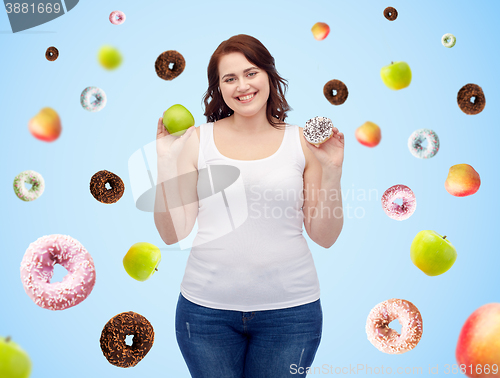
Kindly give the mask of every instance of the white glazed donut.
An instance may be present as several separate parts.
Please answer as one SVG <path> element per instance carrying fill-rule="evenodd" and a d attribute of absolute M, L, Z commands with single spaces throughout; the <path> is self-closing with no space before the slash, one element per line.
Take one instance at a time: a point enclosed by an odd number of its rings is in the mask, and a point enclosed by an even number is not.
<path fill-rule="evenodd" d="M 423 128 L 415 131 L 409 136 L 408 142 L 408 146 L 410 151 L 414 156 L 418 158 L 425 159 L 431 158 L 436 155 L 439 149 L 439 139 L 436 133 L 432 130 Z M 427 146 L 425 149 L 421 146 L 425 139 L 427 142 Z"/>
<path fill-rule="evenodd" d="M 444 46 L 448 48 L 450 48 L 454 46 L 456 42 L 456 38 L 453 34 L 449 33 L 442 35 L 442 39 L 441 41 Z"/>
<path fill-rule="evenodd" d="M 94 263 L 92 258 L 85 248 L 76 240 L 69 236 L 56 234 L 41 237 L 28 246 L 21 263 L 21 277 L 24 289 L 31 299 L 40 307 L 51 310 L 63 310 L 76 305 L 83 301 L 91 292 L 94 286 L 96 278 Z M 54 270 L 54 264 L 59 264 L 68 270 L 68 274 L 59 282 L 50 283 Z"/>
<path fill-rule="evenodd" d="M 329 118 L 317 116 L 307 121 L 304 128 L 303 133 L 306 140 L 317 147 L 328 140 L 333 136 L 333 123 Z"/>
<path fill-rule="evenodd" d="M 120 11 L 114 11 L 110 14 L 109 18 L 110 22 L 115 25 L 119 25 L 125 22 L 126 17 L 124 13 Z"/>
<path fill-rule="evenodd" d="M 36 199 L 43 194 L 45 186 L 44 180 L 42 176 L 38 173 L 32 170 L 28 170 L 22 172 L 15 177 L 13 186 L 15 193 L 17 197 L 24 201 L 32 201 Z M 29 190 L 25 187 L 25 183 L 32 184 L 32 186 Z"/>
<path fill-rule="evenodd" d="M 82 107 L 86 110 L 92 112 L 96 112 L 104 108 L 106 104 L 107 100 L 106 95 L 103 90 L 99 88 L 90 86 L 84 89 L 81 95 L 80 100 Z M 97 99 L 91 103 L 92 95 Z"/>

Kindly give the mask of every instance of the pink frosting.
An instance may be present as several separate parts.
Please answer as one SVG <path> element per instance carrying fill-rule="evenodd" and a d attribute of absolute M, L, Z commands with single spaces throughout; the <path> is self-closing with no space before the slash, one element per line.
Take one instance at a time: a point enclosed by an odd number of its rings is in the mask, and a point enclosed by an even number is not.
<path fill-rule="evenodd" d="M 394 185 L 385 191 L 382 197 L 382 205 L 385 212 L 390 218 L 402 221 L 408 218 L 412 215 L 416 208 L 416 199 L 414 194 L 410 188 L 404 185 Z M 402 199 L 402 205 L 393 202 L 397 199 Z"/>
<path fill-rule="evenodd" d="M 119 25 L 125 22 L 126 17 L 124 13 L 120 11 L 114 11 L 110 14 L 109 18 L 110 22 L 115 25 Z"/>
<path fill-rule="evenodd" d="M 25 291 L 34 302 L 40 307 L 51 310 L 62 310 L 76 305 L 83 301 L 90 293 L 94 286 L 96 278 L 94 262 L 87 250 L 76 240 L 69 236 L 56 234 L 41 237 L 31 244 L 26 251 L 21 264 L 21 277 Z M 54 270 L 54 264 L 59 264 L 68 270 L 68 274 L 59 282 L 50 283 Z"/>
<path fill-rule="evenodd" d="M 422 336 L 423 330 L 423 324 L 421 314 L 414 304 L 406 300 L 393 298 L 378 304 L 371 311 L 367 319 L 366 326 L 366 331 L 368 339 L 376 348 L 385 353 L 394 354 L 399 354 L 404 353 L 414 348 L 419 342 Z M 397 318 L 402 327 L 401 334 L 389 327 L 389 324 Z"/>

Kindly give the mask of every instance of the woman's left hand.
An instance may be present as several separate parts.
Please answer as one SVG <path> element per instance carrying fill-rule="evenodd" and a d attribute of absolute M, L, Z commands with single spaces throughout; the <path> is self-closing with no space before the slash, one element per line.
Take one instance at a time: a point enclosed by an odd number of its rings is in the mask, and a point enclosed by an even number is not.
<path fill-rule="evenodd" d="M 321 144 L 317 147 L 310 143 L 306 139 L 306 143 L 308 147 L 319 161 L 323 169 L 330 170 L 337 170 L 342 168 L 343 161 L 344 155 L 344 134 L 338 131 L 337 127 L 333 127 L 333 135 L 325 142 Z"/>

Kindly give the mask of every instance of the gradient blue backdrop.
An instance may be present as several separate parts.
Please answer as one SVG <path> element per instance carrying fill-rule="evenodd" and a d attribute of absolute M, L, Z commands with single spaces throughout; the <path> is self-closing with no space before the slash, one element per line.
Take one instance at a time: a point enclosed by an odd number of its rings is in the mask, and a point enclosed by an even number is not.
<path fill-rule="evenodd" d="M 12 35 L 6 13 L 0 12 L 0 39 L 2 48 L 0 129 L 4 147 L 0 149 L 2 209 L 0 277 L 0 335 L 9 335 L 29 353 L 33 362 L 32 377 L 190 377 L 175 340 L 174 315 L 188 252 L 163 243 L 155 227 L 152 214 L 135 209 L 128 171 L 128 159 L 136 150 L 154 140 L 157 120 L 168 107 L 179 102 L 190 109 L 198 126 L 206 121 L 201 99 L 207 85 L 206 68 L 211 54 L 222 41 L 241 32 L 259 38 L 275 57 L 278 70 L 289 82 L 288 100 L 293 109 L 286 121 L 302 126 L 310 118 L 319 115 L 329 117 L 345 135 L 346 145 L 342 182 L 345 216 L 344 229 L 334 246 L 327 250 L 314 244 L 303 231 L 315 260 L 320 282 L 324 317 L 324 333 L 313 366 L 331 365 L 340 369 L 359 364 L 393 370 L 420 367 L 427 376 L 429 366 L 438 367 L 442 377 L 446 365 L 456 364 L 455 350 L 460 328 L 471 313 L 485 303 L 498 302 L 498 222 L 499 104 L 498 47 L 500 1 L 340 1 L 191 1 L 180 2 L 115 0 L 111 1 L 83 0 L 70 12 L 52 22 Z M 19 276 L 20 263 L 29 244 L 44 234 L 67 234 L 79 240 L 93 256 L 98 280 L 90 296 L 76 307 L 56 312 L 37 307 L 25 293 Z M 375 349 L 366 338 L 365 320 L 374 305 L 391 298 L 404 298 L 414 303 L 423 315 L 424 334 L 416 349 L 401 355 L 387 355 Z M 111 317 L 126 310 L 143 314 L 155 328 L 155 343 L 148 355 L 135 368 L 123 369 L 107 363 L 98 344 L 102 328 Z M 414 236 L 425 228 L 446 235 L 459 252 L 455 265 L 443 275 L 429 278 L 410 261 L 410 246 Z M 159 271 L 147 282 L 134 281 L 123 269 L 122 258 L 133 243 L 145 241 L 163 248 Z M 406 184 L 416 193 L 418 206 L 412 217 L 402 223 L 388 218 L 382 210 L 380 196 L 394 184 Z M 450 166 L 462 163 L 473 165 L 483 180 L 478 193 L 464 198 L 453 197 L 443 188 Z M 90 176 L 103 169 L 119 174 L 126 186 L 125 194 L 117 204 L 105 205 L 95 200 L 89 192 Z M 27 122 L 46 105 L 55 109 L 61 117 L 63 130 L 59 139 L 51 144 L 37 140 L 28 132 Z M 419 160 L 409 153 L 406 140 L 414 130 L 425 127 L 435 130 L 442 144 L 437 156 L 429 160 Z M 12 188 L 13 178 L 24 169 L 42 173 L 47 186 L 41 198 L 27 204 L 16 197 Z M 399 60 L 408 62 L 414 74 L 410 87 L 394 92 L 383 85 L 379 73 L 381 67 Z M 186 69 L 177 79 L 167 82 L 158 78 L 153 67 L 157 56 L 167 50 L 178 50 L 186 59 Z M 482 86 L 487 106 L 479 115 L 465 115 L 456 104 L 457 91 L 468 82 Z M 109 101 L 103 110 L 93 114 L 82 109 L 78 98 L 86 86 L 98 86 L 106 92 Z M 354 137 L 354 130 L 369 119 L 382 128 L 382 142 L 372 149 L 360 145 Z M 344 81 L 350 94 L 343 106 L 333 106 L 322 96 L 323 85 L 332 78 Z M 106 43 L 118 47 L 125 59 L 116 71 L 107 71 L 97 63 L 97 50 Z M 324 41 L 315 41 L 310 30 L 318 20 L 330 24 L 331 33 Z M 112 25 L 107 18 L 114 9 L 123 11 L 127 18 L 123 25 Z M 440 44 L 444 33 L 453 33 L 458 40 L 451 50 Z M 61 54 L 55 62 L 46 61 L 44 54 L 48 46 L 56 46 Z M 382 15 L 386 6 L 394 6 L 400 14 L 392 23 Z M 55 280 L 61 280 L 65 270 L 57 265 Z"/>

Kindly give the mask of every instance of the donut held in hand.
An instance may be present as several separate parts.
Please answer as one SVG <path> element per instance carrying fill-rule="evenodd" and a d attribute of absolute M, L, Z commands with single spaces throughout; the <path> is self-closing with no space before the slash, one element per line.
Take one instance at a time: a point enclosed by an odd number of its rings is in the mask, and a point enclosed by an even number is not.
<path fill-rule="evenodd" d="M 333 136 L 333 123 L 329 118 L 317 116 L 311 119 L 306 122 L 304 127 L 303 134 L 306 140 L 310 143 L 318 147 L 329 139 Z"/>

